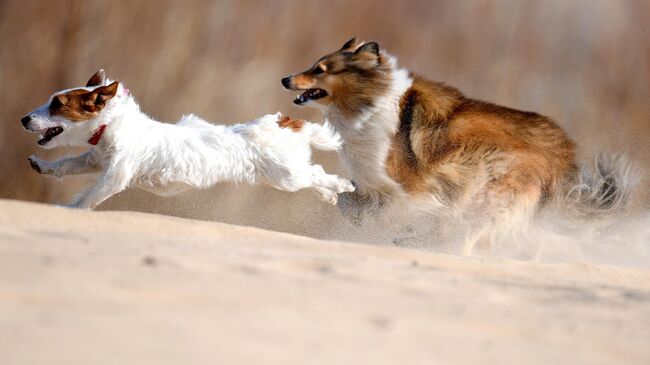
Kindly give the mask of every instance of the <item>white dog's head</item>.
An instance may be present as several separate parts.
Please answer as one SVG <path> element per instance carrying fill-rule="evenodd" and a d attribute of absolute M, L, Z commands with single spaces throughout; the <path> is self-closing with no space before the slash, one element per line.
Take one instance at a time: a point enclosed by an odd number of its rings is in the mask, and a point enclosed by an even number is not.
<path fill-rule="evenodd" d="M 60 91 L 52 95 L 46 104 L 31 112 L 21 119 L 21 123 L 26 130 L 41 135 L 37 143 L 44 148 L 52 148 L 65 145 L 83 145 L 90 140 L 97 127 L 101 122 L 103 116 L 113 106 L 108 102 L 117 95 L 120 84 L 116 81 L 111 83 L 106 78 L 103 70 L 99 70 L 90 78 L 85 87 L 79 87 Z"/>

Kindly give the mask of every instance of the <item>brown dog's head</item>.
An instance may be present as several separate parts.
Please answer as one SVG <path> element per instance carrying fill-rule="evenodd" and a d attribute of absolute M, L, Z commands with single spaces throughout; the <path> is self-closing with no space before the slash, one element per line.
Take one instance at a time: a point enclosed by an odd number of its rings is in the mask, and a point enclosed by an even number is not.
<path fill-rule="evenodd" d="M 375 99 L 386 92 L 390 84 L 392 65 L 381 51 L 377 42 L 360 42 L 354 37 L 344 44 L 342 48 L 319 59 L 315 64 L 305 71 L 282 79 L 282 84 L 287 89 L 301 91 L 303 92 L 294 99 L 295 104 L 301 106 L 305 105 L 323 108 L 335 106 L 345 114 L 353 114 L 363 111 L 363 108 L 372 107 Z"/>

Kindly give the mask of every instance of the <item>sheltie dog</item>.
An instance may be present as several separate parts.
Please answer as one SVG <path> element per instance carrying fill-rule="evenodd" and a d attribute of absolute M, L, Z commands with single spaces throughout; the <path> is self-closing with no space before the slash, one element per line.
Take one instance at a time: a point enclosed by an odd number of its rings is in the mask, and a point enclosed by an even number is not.
<path fill-rule="evenodd" d="M 376 42 L 360 42 L 354 37 L 336 51 L 320 58 L 305 71 L 281 79 L 284 88 L 301 92 L 293 102 L 298 105 L 319 108 L 343 138 L 341 158 L 357 188 L 357 192 L 341 195 L 338 204 L 343 212 L 357 223 L 366 212 L 376 212 L 390 205 L 399 205 L 402 212 L 414 212 L 463 219 L 466 223 L 463 253 L 470 256 L 476 243 L 492 244 L 501 237 L 525 228 L 538 211 L 553 204 L 560 204 L 576 216 L 587 218 L 601 218 L 614 215 L 624 208 L 637 178 L 635 170 L 620 156 L 598 156 L 595 165 L 577 163 L 575 155 L 575 144 L 553 120 L 536 113 L 517 110 L 467 97 L 457 89 L 439 82 L 430 81 L 397 66 L 395 58 L 384 52 Z"/>

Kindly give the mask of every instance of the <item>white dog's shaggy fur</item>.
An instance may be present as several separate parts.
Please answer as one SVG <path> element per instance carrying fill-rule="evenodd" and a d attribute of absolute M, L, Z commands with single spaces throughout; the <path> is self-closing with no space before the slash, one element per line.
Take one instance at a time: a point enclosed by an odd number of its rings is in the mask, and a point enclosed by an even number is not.
<path fill-rule="evenodd" d="M 95 185 L 78 195 L 70 206 L 80 208 L 92 209 L 106 199 L 130 186 L 138 187 L 160 195 L 170 195 L 192 188 L 206 188 L 224 181 L 252 183 L 263 181 L 278 189 L 291 192 L 306 188 L 313 188 L 325 202 L 336 204 L 338 193 L 354 191 L 354 187 L 348 180 L 324 172 L 323 167 L 311 163 L 311 146 L 323 150 L 338 150 L 341 146 L 340 136 L 327 124 L 321 125 L 282 118 L 280 113 L 267 115 L 247 123 L 228 126 L 211 124 L 193 115 L 184 116 L 177 124 L 165 124 L 154 120 L 142 112 L 135 100 L 119 82 L 111 83 L 100 70 L 88 81 L 88 86 L 60 91 L 54 94 L 48 102 L 21 119 L 26 130 L 44 135 L 38 144 L 48 149 L 64 145 L 96 145 L 81 155 L 50 162 L 32 156 L 28 159 L 33 169 L 40 173 L 60 178 L 66 175 L 100 173 Z"/>

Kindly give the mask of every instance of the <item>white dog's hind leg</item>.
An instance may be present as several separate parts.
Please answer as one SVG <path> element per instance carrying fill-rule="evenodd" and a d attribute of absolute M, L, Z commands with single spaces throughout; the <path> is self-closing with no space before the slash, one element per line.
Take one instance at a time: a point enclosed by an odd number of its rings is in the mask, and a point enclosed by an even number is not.
<path fill-rule="evenodd" d="M 60 159 L 56 161 L 49 161 L 43 160 L 33 155 L 28 158 L 31 168 L 38 173 L 53 176 L 59 178 L 68 175 L 95 173 L 100 171 L 100 166 L 95 161 L 91 151 L 90 151 L 74 157 L 68 157 Z"/>
<path fill-rule="evenodd" d="M 320 165 L 312 165 L 312 182 L 314 186 L 319 187 L 323 187 L 327 189 L 331 190 L 337 193 L 349 192 L 353 192 L 355 189 L 354 185 L 348 180 L 340 177 L 336 175 L 329 174 L 328 175 Z"/>
<path fill-rule="evenodd" d="M 332 174 L 327 174 L 320 165 L 312 165 L 312 188 L 321 194 L 321 199 L 326 202 L 335 205 L 337 201 L 337 193 L 350 192 L 356 190 L 352 183 L 348 180 Z"/>
<path fill-rule="evenodd" d="M 356 190 L 350 181 L 335 175 L 327 174 L 320 165 L 307 165 L 298 169 L 294 168 L 289 174 L 271 174 L 266 171 L 261 171 L 264 178 L 265 182 L 277 189 L 290 192 L 294 192 L 301 189 L 310 188 L 319 193 L 321 200 L 334 205 L 337 201 L 337 193 L 349 192 Z"/>

